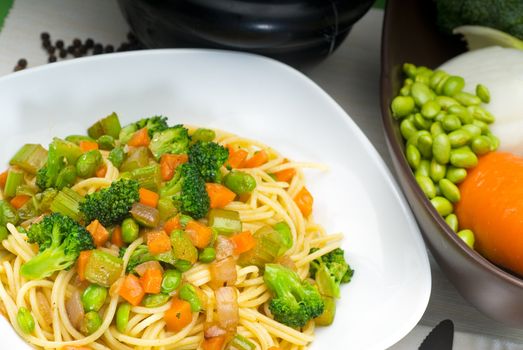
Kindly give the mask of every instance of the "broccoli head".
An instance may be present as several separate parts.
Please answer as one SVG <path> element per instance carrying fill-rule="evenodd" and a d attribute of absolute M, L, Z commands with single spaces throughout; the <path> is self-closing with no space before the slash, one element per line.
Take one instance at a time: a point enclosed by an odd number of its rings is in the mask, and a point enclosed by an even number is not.
<path fill-rule="evenodd" d="M 126 144 L 130 140 L 132 136 L 136 131 L 146 127 L 148 131 L 149 137 L 152 137 L 154 133 L 162 131 L 168 128 L 167 118 L 162 116 L 154 116 L 150 118 L 144 118 L 134 123 L 127 125 L 121 129 L 119 135 L 119 139 L 122 144 Z"/>
<path fill-rule="evenodd" d="M 195 165 L 191 163 L 186 163 L 177 167 L 176 171 L 173 177 L 160 191 L 160 195 L 163 197 L 171 196 L 179 211 L 185 214 L 189 215 L 195 219 L 199 219 L 207 215 L 210 205 L 210 200 L 205 187 L 205 182 Z"/>
<path fill-rule="evenodd" d="M 195 165 L 206 182 L 216 182 L 219 180 L 220 172 L 220 167 L 227 161 L 229 154 L 228 150 L 224 147 L 214 142 L 206 142 L 198 141 L 189 147 L 189 162 Z"/>
<path fill-rule="evenodd" d="M 182 125 L 176 125 L 176 126 L 160 131 L 154 133 L 151 140 L 149 147 L 150 150 L 158 161 L 162 155 L 166 153 L 178 154 L 187 153 L 190 139 L 189 137 L 188 130 Z"/>
<path fill-rule="evenodd" d="M 340 283 L 349 283 L 354 272 L 344 258 L 344 252 L 342 248 L 338 248 L 312 261 L 310 267 L 310 274 L 311 278 L 315 279 L 321 294 L 326 296 L 339 298 L 340 294 Z M 317 250 L 317 248 L 311 250 L 312 253 Z"/>
<path fill-rule="evenodd" d="M 36 243 L 39 247 L 39 254 L 21 266 L 20 272 L 23 276 L 30 279 L 39 279 L 48 277 L 55 272 L 69 268 L 75 263 L 81 251 L 95 248 L 91 234 L 82 226 L 70 218 L 57 213 L 54 213 L 44 217 L 41 222 L 33 224 L 27 233 L 30 243 Z"/>
<path fill-rule="evenodd" d="M 275 320 L 291 327 L 302 327 L 310 320 L 321 315 L 324 310 L 324 302 L 320 294 L 316 288 L 307 281 L 301 281 L 299 277 L 295 272 L 288 268 L 278 264 L 265 264 L 264 282 L 274 295 L 269 304 L 269 308 Z"/>
<path fill-rule="evenodd" d="M 112 183 L 110 187 L 101 190 L 93 193 L 86 196 L 84 201 L 80 203 L 80 210 L 85 216 L 86 222 L 90 222 L 96 219 L 104 226 L 110 226 L 119 223 L 128 216 L 132 205 L 139 200 L 139 185 L 137 181 L 128 179 L 121 179 Z"/>

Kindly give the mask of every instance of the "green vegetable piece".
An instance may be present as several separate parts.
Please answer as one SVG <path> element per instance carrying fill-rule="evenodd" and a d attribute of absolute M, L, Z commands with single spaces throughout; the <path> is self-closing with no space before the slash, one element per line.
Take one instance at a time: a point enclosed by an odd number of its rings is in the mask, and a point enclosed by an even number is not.
<path fill-rule="evenodd" d="M 454 232 L 457 232 L 459 225 L 457 216 L 454 214 L 450 214 L 445 217 L 445 221 Z"/>
<path fill-rule="evenodd" d="M 203 262 L 204 263 L 209 263 L 215 260 L 216 258 L 216 252 L 214 248 L 212 247 L 205 247 L 199 254 L 199 261 Z"/>
<path fill-rule="evenodd" d="M 434 159 L 439 163 L 444 165 L 448 163 L 450 159 L 451 147 L 449 136 L 445 134 L 440 134 L 435 136 L 433 142 L 433 149 L 432 151 Z"/>
<path fill-rule="evenodd" d="M 429 101 L 428 101 L 422 106 L 421 113 L 425 118 L 431 119 L 435 118 L 437 114 L 441 111 L 441 107 L 439 103 L 437 101 L 431 100 Z"/>
<path fill-rule="evenodd" d="M 425 159 L 421 159 L 419 167 L 418 167 L 415 172 L 415 176 L 425 176 L 430 177 L 430 161 Z"/>
<path fill-rule="evenodd" d="M 174 267 L 181 272 L 185 272 L 189 270 L 192 266 L 191 262 L 190 262 L 186 260 L 180 259 L 175 262 Z"/>
<path fill-rule="evenodd" d="M 117 114 L 113 112 L 113 113 L 106 117 L 98 121 L 94 124 L 88 129 L 88 135 L 92 138 L 97 139 L 103 135 L 108 135 L 116 139 L 119 135 L 121 128 L 120 122 Z"/>
<path fill-rule="evenodd" d="M 478 84 L 475 91 L 477 96 L 480 98 L 483 103 L 489 103 L 490 101 L 490 94 L 489 89 L 485 86 L 481 84 Z"/>
<path fill-rule="evenodd" d="M 451 166 L 447 169 L 447 171 L 446 178 L 455 184 L 459 184 L 460 183 L 466 178 L 467 174 L 467 170 L 463 168 L 459 168 Z"/>
<path fill-rule="evenodd" d="M 442 93 L 447 96 L 451 96 L 452 97 L 458 93 L 464 88 L 465 84 L 465 82 L 463 78 L 458 76 L 450 76 L 445 82 L 443 86 Z"/>
<path fill-rule="evenodd" d="M 430 134 L 426 134 L 419 137 L 418 136 L 417 145 L 419 150 L 422 157 L 428 159 L 432 157 L 432 151 L 433 139 L 431 135 Z"/>
<path fill-rule="evenodd" d="M 418 184 L 426 196 L 430 199 L 434 198 L 436 195 L 436 188 L 432 180 L 429 177 L 420 175 L 415 177 Z"/>
<path fill-rule="evenodd" d="M 410 63 L 404 63 L 402 67 L 403 68 L 403 72 L 410 78 L 414 78 L 416 74 L 417 69 L 415 65 Z"/>
<path fill-rule="evenodd" d="M 180 289 L 178 294 L 180 298 L 181 299 L 186 301 L 190 303 L 192 312 L 199 312 L 201 309 L 201 302 L 198 296 L 194 287 L 190 284 L 184 284 Z"/>
<path fill-rule="evenodd" d="M 98 144 L 100 149 L 105 150 L 112 150 L 115 146 L 115 138 L 109 135 L 103 135 L 99 137 L 97 141 Z"/>
<path fill-rule="evenodd" d="M 409 96 L 398 96 L 393 99 L 391 104 L 392 116 L 398 119 L 405 117 L 414 111 L 415 106 L 414 99 Z"/>
<path fill-rule="evenodd" d="M 18 325 L 22 331 L 26 334 L 31 334 L 34 332 L 35 326 L 35 322 L 33 317 L 29 310 L 25 307 L 20 307 L 17 313 L 17 321 Z"/>
<path fill-rule="evenodd" d="M 85 272 L 85 278 L 90 282 L 105 287 L 110 287 L 121 275 L 123 267 L 123 261 L 119 258 L 99 250 L 93 250 L 93 251 L 86 265 Z"/>
<path fill-rule="evenodd" d="M 256 188 L 256 181 L 253 176 L 245 172 L 239 171 L 230 171 L 223 179 L 223 184 L 232 191 L 238 195 L 250 193 Z"/>
<path fill-rule="evenodd" d="M 123 242 L 128 243 L 128 244 L 133 242 L 138 238 L 139 234 L 139 225 L 131 218 L 127 218 L 123 220 L 121 228 L 122 230 L 122 238 Z"/>
<path fill-rule="evenodd" d="M 65 140 L 73 143 L 77 145 L 79 145 L 80 142 L 84 141 L 93 142 L 97 140 L 85 135 L 70 135 L 66 137 Z"/>
<path fill-rule="evenodd" d="M 190 145 L 188 156 L 189 158 L 189 163 L 193 164 L 198 171 L 205 182 L 219 182 L 221 175 L 220 169 L 226 162 L 229 156 L 229 151 L 224 147 L 214 142 L 200 142 Z"/>
<path fill-rule="evenodd" d="M 451 147 L 460 147 L 466 145 L 471 140 L 471 136 L 469 132 L 462 128 L 461 129 L 455 130 L 451 132 L 448 134 L 450 143 L 451 143 Z"/>
<path fill-rule="evenodd" d="M 473 106 L 481 104 L 481 99 L 478 97 L 472 94 L 465 92 L 459 92 L 453 96 L 457 101 L 463 105 L 468 106 Z"/>
<path fill-rule="evenodd" d="M 488 124 L 482 121 L 475 119 L 474 121 L 473 119 L 472 125 L 476 126 L 480 128 L 482 134 L 484 134 L 488 132 L 489 130 Z"/>
<path fill-rule="evenodd" d="M 157 209 L 158 209 L 161 221 L 166 221 L 170 218 L 176 215 L 178 211 L 175 206 L 174 203 L 170 197 L 161 197 L 158 201 Z"/>
<path fill-rule="evenodd" d="M 267 225 L 263 226 L 256 231 L 255 231 L 253 235 L 256 241 L 256 244 L 253 249 L 241 254 L 238 262 L 240 266 L 254 265 L 262 268 L 265 264 L 274 262 L 279 257 L 283 255 L 286 251 L 292 247 L 293 241 L 292 235 L 290 229 L 286 223 L 282 222 L 272 227 Z"/>
<path fill-rule="evenodd" d="M 134 203 L 130 211 L 132 218 L 141 225 L 147 227 L 153 228 L 157 227 L 160 221 L 159 211 L 155 208 L 138 203 Z"/>
<path fill-rule="evenodd" d="M 12 168 L 8 170 L 7 177 L 3 192 L 4 196 L 9 197 L 14 197 L 16 194 L 16 190 L 20 185 L 24 183 L 24 173 L 21 171 Z"/>
<path fill-rule="evenodd" d="M 118 306 L 116 314 L 116 326 L 117 330 L 121 333 L 126 333 L 127 325 L 128 325 L 129 317 L 131 309 L 131 305 L 128 303 L 123 303 Z"/>
<path fill-rule="evenodd" d="M 328 326 L 332 324 L 334 320 L 336 311 L 336 306 L 335 299 L 331 297 L 323 296 L 323 300 L 325 305 L 324 310 L 324 312 L 318 317 L 314 319 L 315 321 L 316 326 Z"/>
<path fill-rule="evenodd" d="M 166 153 L 177 154 L 187 153 L 190 139 L 188 134 L 188 130 L 182 125 L 176 125 L 176 126 L 160 131 L 154 133 L 149 145 L 149 149 L 157 161 L 161 156 Z"/>
<path fill-rule="evenodd" d="M 82 154 L 78 159 L 76 166 L 76 171 L 78 176 L 83 178 L 87 178 L 95 176 L 96 171 L 101 165 L 103 160 L 100 151 L 96 150 L 91 150 Z"/>
<path fill-rule="evenodd" d="M 162 180 L 160 166 L 157 164 L 153 164 L 144 167 L 132 170 L 130 174 L 130 178 L 138 182 L 140 187 L 145 188 L 154 192 L 158 192 Z"/>
<path fill-rule="evenodd" d="M 229 343 L 226 348 L 226 350 L 254 350 L 256 347 L 251 341 L 240 334 L 237 333 Z"/>
<path fill-rule="evenodd" d="M 419 166 L 421 159 L 421 155 L 419 150 L 413 145 L 408 145 L 406 150 L 406 154 L 407 160 L 411 168 L 415 169 Z"/>
<path fill-rule="evenodd" d="M 162 131 L 168 128 L 167 118 L 162 116 L 154 116 L 150 118 L 144 118 L 134 123 L 129 124 L 122 128 L 119 134 L 119 139 L 121 144 L 127 144 L 127 143 L 135 132 L 140 129 L 146 127 L 148 131 L 149 137 L 152 137 L 154 133 Z"/>
<path fill-rule="evenodd" d="M 51 203 L 50 210 L 54 213 L 59 213 L 69 217 L 76 221 L 80 221 L 82 217 L 80 210 L 80 206 L 83 202 L 84 198 L 72 189 L 66 187 L 59 191 L 58 193 Z"/>
<path fill-rule="evenodd" d="M 198 257 L 198 252 L 192 243 L 187 233 L 182 230 L 173 230 L 171 233 L 171 241 L 173 248 L 173 253 L 175 258 L 185 260 L 193 264 L 197 261 Z"/>
<path fill-rule="evenodd" d="M 477 155 L 483 155 L 491 151 L 492 146 L 490 140 L 487 136 L 481 135 L 474 138 L 471 143 L 470 146 L 473 152 Z"/>
<path fill-rule="evenodd" d="M 191 136 L 192 141 L 196 142 L 198 141 L 209 142 L 214 140 L 216 136 L 215 130 L 203 128 L 198 128 Z"/>
<path fill-rule="evenodd" d="M 471 168 L 476 166 L 478 162 L 478 158 L 467 146 L 460 148 L 451 151 L 450 158 L 450 162 L 453 166 L 458 167 L 467 168 Z"/>
<path fill-rule="evenodd" d="M 146 295 L 142 301 L 142 305 L 149 308 L 152 308 L 161 306 L 165 304 L 169 301 L 170 297 L 169 295 L 168 295 L 160 293 L 156 294 L 150 294 Z"/>
<path fill-rule="evenodd" d="M 489 112 L 481 107 L 477 106 L 472 106 L 468 108 L 470 112 L 475 119 L 483 122 L 489 124 L 493 123 L 495 121 L 495 117 Z"/>
<path fill-rule="evenodd" d="M 283 221 L 276 223 L 273 227 L 273 228 L 279 235 L 281 242 L 281 246 L 279 251 L 278 252 L 278 256 L 282 256 L 285 253 L 293 246 L 293 239 L 291 229 L 289 225 L 284 221 Z"/>
<path fill-rule="evenodd" d="M 447 110 L 452 106 L 458 105 L 459 104 L 456 100 L 451 97 L 445 96 L 438 96 L 435 98 L 435 102 L 437 102 L 441 107 L 441 109 L 446 110 Z"/>
<path fill-rule="evenodd" d="M 94 333 L 99 329 L 103 322 L 103 321 L 100 315 L 95 311 L 90 311 L 85 314 L 83 322 L 83 329 L 86 334 L 90 335 Z"/>
<path fill-rule="evenodd" d="M 129 172 L 136 169 L 145 167 L 145 166 L 149 165 L 150 155 L 149 151 L 147 147 L 137 147 L 130 149 L 125 160 L 121 163 L 120 170 L 123 172 Z"/>
<path fill-rule="evenodd" d="M 433 205 L 440 215 L 444 217 L 452 213 L 453 209 L 452 203 L 447 199 L 445 197 L 437 196 L 431 199 L 432 206 Z"/>
<path fill-rule="evenodd" d="M 441 122 L 437 121 L 435 121 L 431 126 L 430 128 L 430 132 L 433 138 L 440 134 L 445 133 L 445 131 L 442 126 Z"/>
<path fill-rule="evenodd" d="M 443 129 L 449 132 L 452 131 L 459 129 L 462 125 L 460 120 L 459 117 L 453 114 L 448 114 L 443 118 L 442 123 L 442 125 Z"/>
<path fill-rule="evenodd" d="M 440 82 L 444 79 L 448 78 L 449 75 L 445 72 L 441 70 L 436 70 L 432 75 L 430 80 L 429 85 L 432 89 L 435 89 Z"/>
<path fill-rule="evenodd" d="M 7 223 L 10 223 L 14 225 L 17 225 L 19 221 L 19 217 L 17 212 L 15 208 L 8 202 L 4 200 L 0 200 L 0 227 L 5 227 Z"/>
<path fill-rule="evenodd" d="M 95 311 L 99 311 L 105 303 L 108 293 L 107 288 L 105 288 L 95 284 L 90 284 L 84 291 L 81 298 L 83 307 L 85 312 Z"/>
<path fill-rule="evenodd" d="M 47 159 L 48 153 L 46 149 L 39 144 L 25 144 L 10 160 L 9 164 L 17 166 L 30 174 L 35 175 L 39 169 L 45 165 Z"/>
<path fill-rule="evenodd" d="M 456 115 L 462 124 L 468 124 L 472 123 L 474 119 L 472 115 L 468 109 L 460 105 L 453 105 L 447 110 L 448 114 Z"/>
<path fill-rule="evenodd" d="M 424 118 L 420 113 L 416 113 L 414 116 L 414 125 L 419 129 L 425 130 L 429 130 L 432 123 L 432 121 Z"/>
<path fill-rule="evenodd" d="M 472 124 L 467 124 L 462 126 L 462 129 L 465 130 L 470 134 L 471 138 L 472 139 L 478 136 L 480 136 L 482 131 L 480 127 L 476 125 Z"/>
<path fill-rule="evenodd" d="M 67 165 L 60 171 L 56 179 L 55 185 L 56 189 L 60 190 L 66 187 L 70 187 L 71 186 L 75 183 L 77 175 L 76 168 L 75 166 L 71 165 Z"/>
<path fill-rule="evenodd" d="M 9 233 L 8 229 L 4 226 L 0 226 L 0 242 L 8 238 Z"/>
<path fill-rule="evenodd" d="M 402 135 L 405 140 L 409 139 L 412 136 L 418 131 L 415 126 L 413 122 L 408 119 L 403 119 L 400 125 L 400 130 Z"/>
<path fill-rule="evenodd" d="M 167 294 L 171 294 L 177 290 L 181 283 L 182 277 L 182 275 L 180 271 L 172 269 L 170 269 L 165 271 L 163 277 L 161 287 L 161 293 Z"/>
<path fill-rule="evenodd" d="M 410 94 L 411 89 L 410 88 L 410 84 L 409 86 L 405 86 L 400 89 L 400 95 L 403 96 L 409 96 Z"/>
<path fill-rule="evenodd" d="M 426 102 L 432 99 L 433 93 L 427 85 L 419 82 L 416 82 L 412 84 L 411 89 L 411 95 L 413 98 L 415 103 L 418 107 L 422 107 Z"/>
<path fill-rule="evenodd" d="M 449 201 L 453 203 L 457 203 L 460 199 L 460 192 L 457 186 L 449 180 L 447 179 L 441 179 L 439 182 L 439 186 L 442 193 Z"/>
<path fill-rule="evenodd" d="M 474 249 L 475 239 L 474 232 L 469 229 L 465 229 L 458 232 L 457 233 L 458 237 L 459 237 L 472 249 Z"/>
<path fill-rule="evenodd" d="M 239 215 L 237 211 L 228 210 L 224 209 L 215 208 L 210 210 L 208 216 L 209 226 L 214 229 L 220 234 L 228 235 L 242 231 L 242 224 Z"/>
<path fill-rule="evenodd" d="M 116 168 L 120 168 L 122 165 L 125 159 L 125 152 L 123 147 L 119 146 L 114 148 L 109 152 L 108 158 L 111 162 Z"/>

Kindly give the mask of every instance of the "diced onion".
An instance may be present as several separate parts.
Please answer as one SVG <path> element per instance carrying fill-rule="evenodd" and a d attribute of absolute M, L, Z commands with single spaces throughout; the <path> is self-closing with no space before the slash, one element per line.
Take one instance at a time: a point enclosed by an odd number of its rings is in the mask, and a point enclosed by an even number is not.
<path fill-rule="evenodd" d="M 218 235 L 216 242 L 215 248 L 216 250 L 216 259 L 217 261 L 222 260 L 229 257 L 233 255 L 234 249 L 234 245 L 232 241 L 225 237 L 221 235 Z"/>
<path fill-rule="evenodd" d="M 66 304 L 66 309 L 69 319 L 74 327 L 78 330 L 81 325 L 82 321 L 84 317 L 84 310 L 81 301 L 81 296 L 79 290 L 75 289 L 70 298 Z"/>
<path fill-rule="evenodd" d="M 237 300 L 237 293 L 236 288 L 232 287 L 221 287 L 216 290 L 215 293 L 217 312 L 217 317 L 219 325 L 226 330 L 229 331 L 235 332 L 239 322 L 239 308 Z"/>
<path fill-rule="evenodd" d="M 216 289 L 225 285 L 233 285 L 236 281 L 237 278 L 236 263 L 235 259 L 231 256 L 227 258 L 219 261 L 215 261 L 211 263 L 209 267 L 211 278 L 210 284 L 212 288 Z"/>

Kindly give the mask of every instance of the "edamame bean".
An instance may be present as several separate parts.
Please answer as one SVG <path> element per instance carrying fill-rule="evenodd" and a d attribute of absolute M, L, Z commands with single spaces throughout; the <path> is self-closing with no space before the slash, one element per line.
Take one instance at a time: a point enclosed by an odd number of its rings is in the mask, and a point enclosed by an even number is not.
<path fill-rule="evenodd" d="M 414 111 L 415 104 L 413 98 L 409 96 L 398 96 L 393 99 L 391 106 L 393 116 L 398 119 L 405 117 L 410 114 Z"/>
<path fill-rule="evenodd" d="M 446 75 L 439 81 L 434 89 L 434 90 L 438 95 L 442 95 L 443 88 L 446 82 L 450 77 L 450 75 Z"/>
<path fill-rule="evenodd" d="M 411 95 L 414 100 L 415 104 L 420 107 L 424 105 L 423 104 L 432 99 L 433 94 L 429 87 L 425 84 L 418 82 L 416 82 L 412 84 L 411 89 Z"/>
<path fill-rule="evenodd" d="M 441 110 L 441 106 L 435 101 L 431 100 L 432 101 L 427 101 L 422 107 L 421 112 L 422 116 L 429 119 L 433 119 Z"/>
<path fill-rule="evenodd" d="M 465 229 L 460 231 L 456 234 L 472 249 L 474 249 L 475 239 L 474 233 L 469 229 Z"/>
<path fill-rule="evenodd" d="M 457 116 L 453 114 L 447 114 L 441 121 L 443 129 L 449 132 L 459 129 L 461 126 L 461 122 L 458 116 Z"/>
<path fill-rule="evenodd" d="M 449 77 L 447 76 L 449 75 L 445 72 L 441 70 L 435 70 L 430 79 L 429 86 L 433 89 L 435 89 L 442 79 Z"/>
<path fill-rule="evenodd" d="M 138 237 L 139 233 L 139 226 L 133 218 L 127 218 L 123 220 L 121 230 L 122 228 L 122 240 L 126 243 L 131 243 L 135 241 Z"/>
<path fill-rule="evenodd" d="M 451 132 L 448 134 L 449 140 L 451 144 L 451 147 L 455 148 L 456 147 L 460 147 L 466 145 L 471 139 L 471 135 L 465 129 L 461 128 L 462 129 L 455 130 Z"/>
<path fill-rule="evenodd" d="M 491 150 L 491 144 L 490 140 L 487 136 L 481 135 L 474 138 L 471 143 L 470 146 L 473 152 L 477 155 L 483 155 L 487 153 Z"/>
<path fill-rule="evenodd" d="M 409 96 L 410 94 L 410 85 L 408 86 L 403 86 L 400 90 L 400 95 L 403 96 Z"/>
<path fill-rule="evenodd" d="M 253 176 L 245 172 L 239 171 L 230 171 L 223 179 L 223 184 L 228 188 L 235 193 L 239 195 L 246 194 L 252 192 L 256 187 L 256 181 Z"/>
<path fill-rule="evenodd" d="M 404 86 L 410 86 L 414 81 L 410 78 L 406 78 L 404 81 Z"/>
<path fill-rule="evenodd" d="M 454 95 L 453 98 L 463 105 L 468 106 L 473 106 L 481 104 L 481 99 L 478 97 L 472 94 L 465 92 L 462 91 Z"/>
<path fill-rule="evenodd" d="M 457 232 L 459 226 L 458 219 L 456 215 L 452 213 L 453 214 L 450 214 L 445 217 L 445 221 L 454 232 Z"/>
<path fill-rule="evenodd" d="M 125 159 L 125 152 L 123 147 L 119 146 L 120 147 L 116 147 L 110 151 L 108 158 L 114 166 L 118 168 L 121 166 Z"/>
<path fill-rule="evenodd" d="M 467 174 L 467 170 L 463 168 L 456 167 L 450 166 L 447 170 L 446 177 L 448 180 L 455 184 L 459 184 L 460 183 L 466 178 Z"/>
<path fill-rule="evenodd" d="M 170 298 L 170 296 L 162 293 L 157 293 L 159 294 L 150 294 L 146 295 L 142 301 L 142 305 L 149 308 L 158 307 L 168 302 Z"/>
<path fill-rule="evenodd" d="M 430 134 L 423 134 L 425 135 L 419 136 L 417 142 L 418 148 L 423 158 L 424 158 L 428 159 L 432 157 L 432 148 L 433 140 Z"/>
<path fill-rule="evenodd" d="M 441 164 L 446 164 L 449 162 L 451 150 L 451 146 L 450 141 L 448 135 L 444 134 L 440 134 L 435 136 L 433 140 L 433 148 L 432 152 L 435 160 Z"/>
<path fill-rule="evenodd" d="M 457 186 L 449 180 L 444 178 L 439 181 L 439 186 L 444 197 L 448 199 L 450 202 L 455 203 L 459 201 L 460 199 L 460 192 Z"/>
<path fill-rule="evenodd" d="M 119 332 L 124 333 L 126 332 L 126 329 L 128 324 L 131 307 L 132 306 L 128 303 L 123 303 L 118 306 L 116 314 L 116 327 Z"/>
<path fill-rule="evenodd" d="M 438 113 L 434 119 L 435 122 L 440 122 L 441 124 L 441 122 L 446 115 L 447 113 L 443 111 L 439 112 L 441 113 Z"/>
<path fill-rule="evenodd" d="M 195 141 L 200 141 L 209 142 L 214 140 L 216 136 L 215 130 L 203 128 L 198 128 L 191 136 L 192 140 Z"/>
<path fill-rule="evenodd" d="M 32 334 L 35 328 L 35 323 L 34 319 L 32 315 L 26 307 L 20 307 L 17 313 L 17 322 L 20 328 L 25 334 Z"/>
<path fill-rule="evenodd" d="M 437 102 L 441 107 L 441 109 L 446 110 L 447 110 L 451 107 L 459 104 L 456 100 L 451 97 L 445 96 L 438 96 L 435 98 L 435 102 Z"/>
<path fill-rule="evenodd" d="M 440 134 L 445 133 L 445 131 L 442 126 L 441 123 L 442 122 L 436 121 L 431 125 L 430 130 L 431 134 L 433 138 Z"/>
<path fill-rule="evenodd" d="M 102 158 L 101 153 L 97 150 L 91 150 L 85 153 L 84 153 L 78 158 L 76 166 L 76 171 L 78 176 L 84 178 L 92 177 L 102 162 Z"/>
<path fill-rule="evenodd" d="M 430 178 L 436 183 L 437 183 L 442 179 L 445 177 L 446 171 L 446 165 L 443 165 L 439 163 L 434 159 L 432 159 L 430 166 Z"/>
<path fill-rule="evenodd" d="M 98 138 L 97 143 L 99 144 L 99 148 L 103 150 L 112 150 L 115 146 L 115 141 L 113 137 L 109 135 L 103 135 Z"/>
<path fill-rule="evenodd" d="M 497 137 L 488 131 L 485 135 L 487 137 L 488 137 L 491 143 L 491 151 L 495 151 L 499 146 L 500 141 L 499 140 Z"/>
<path fill-rule="evenodd" d="M 493 123 L 495 121 L 495 117 L 489 112 L 481 107 L 477 106 L 471 106 L 470 108 L 469 106 L 469 111 L 475 119 L 486 123 L 489 124 Z"/>
<path fill-rule="evenodd" d="M 421 159 L 421 155 L 419 150 L 413 145 L 408 145 L 407 147 L 406 154 L 407 160 L 410 166 L 414 169 L 415 169 L 419 166 Z"/>
<path fill-rule="evenodd" d="M 478 162 L 477 156 L 466 146 L 456 149 L 452 150 L 450 154 L 450 162 L 453 166 L 458 167 L 467 168 L 471 168 L 476 166 Z"/>
<path fill-rule="evenodd" d="M 447 96 L 453 96 L 460 92 L 464 88 L 465 84 L 465 82 L 463 78 L 458 76 L 450 76 L 445 82 L 442 89 L 442 93 Z"/>
<path fill-rule="evenodd" d="M 182 279 L 182 275 L 180 271 L 172 269 L 171 269 L 164 271 L 164 275 L 162 281 L 161 288 L 161 292 L 165 294 L 170 294 L 174 292 L 180 285 Z"/>
<path fill-rule="evenodd" d="M 404 63 L 403 66 L 403 72 L 410 78 L 414 78 L 416 74 L 417 69 L 415 65 L 410 63 Z"/>
<path fill-rule="evenodd" d="M 65 187 L 69 187 L 73 185 L 75 183 L 77 175 L 76 167 L 72 165 L 67 165 L 60 171 L 56 180 L 56 188 L 60 190 L 61 189 Z"/>
<path fill-rule="evenodd" d="M 440 215 L 444 217 L 452 213 L 453 209 L 453 205 L 452 204 L 449 200 L 444 197 L 438 196 L 435 197 L 430 200 L 432 204 Z"/>
<path fill-rule="evenodd" d="M 189 284 L 185 284 L 180 288 L 179 295 L 180 299 L 185 300 L 191 305 L 191 311 L 194 312 L 199 312 L 201 309 L 201 302 L 196 292 L 195 287 Z"/>
<path fill-rule="evenodd" d="M 400 124 L 400 131 L 404 139 L 407 140 L 412 136 L 418 131 L 411 120 L 407 119 L 403 119 L 401 123 Z"/>
<path fill-rule="evenodd" d="M 103 322 L 103 321 L 100 315 L 95 311 L 90 311 L 85 314 L 84 319 L 84 328 L 85 332 L 89 335 L 94 333 L 95 332 L 99 329 Z"/>
<path fill-rule="evenodd" d="M 99 311 L 104 304 L 107 297 L 108 291 L 107 293 L 107 288 L 94 284 L 90 284 L 85 290 L 82 295 L 82 304 L 85 312 L 94 311 Z"/>
<path fill-rule="evenodd" d="M 420 160 L 420 164 L 416 170 L 415 172 L 415 176 L 423 176 L 430 177 L 430 161 L 425 159 Z"/>
<path fill-rule="evenodd" d="M 214 248 L 212 247 L 206 247 L 200 252 L 199 257 L 199 261 L 203 262 L 204 263 L 209 263 L 215 260 L 216 258 L 216 252 Z"/>
<path fill-rule="evenodd" d="M 188 261 L 186 260 L 180 259 L 175 262 L 174 267 L 178 270 L 182 272 L 186 272 L 187 271 L 191 268 L 192 264 Z"/>
<path fill-rule="evenodd" d="M 462 124 L 468 124 L 472 123 L 474 119 L 472 115 L 467 108 L 464 107 L 460 105 L 455 105 L 453 106 L 452 106 L 447 110 L 448 114 L 453 114 L 457 116 L 460 120 Z"/>
<path fill-rule="evenodd" d="M 485 86 L 481 84 L 478 84 L 475 91 L 477 96 L 480 98 L 483 103 L 489 103 L 490 101 L 490 94 L 489 89 Z"/>
<path fill-rule="evenodd" d="M 481 135 L 481 128 L 476 125 L 472 124 L 467 124 L 462 126 L 462 129 L 466 130 L 470 135 L 472 139 L 480 135 Z"/>
<path fill-rule="evenodd" d="M 424 118 L 420 113 L 416 113 L 414 116 L 414 125 L 419 129 L 427 130 L 429 129 L 431 125 L 431 121 Z"/>
<path fill-rule="evenodd" d="M 430 199 L 434 198 L 436 195 L 436 188 L 433 182 L 429 177 L 425 176 L 416 176 L 416 180 L 418 184 L 426 196 Z"/>

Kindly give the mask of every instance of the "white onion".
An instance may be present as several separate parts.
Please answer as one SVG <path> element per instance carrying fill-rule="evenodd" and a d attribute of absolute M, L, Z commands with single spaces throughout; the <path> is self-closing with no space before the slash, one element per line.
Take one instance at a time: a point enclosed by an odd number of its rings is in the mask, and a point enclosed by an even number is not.
<path fill-rule="evenodd" d="M 236 328 L 239 322 L 239 308 L 237 300 L 237 295 L 236 288 L 232 287 L 221 287 L 216 290 L 215 293 L 217 312 L 217 316 L 218 322 L 220 326 L 228 331 L 236 331 Z"/>

